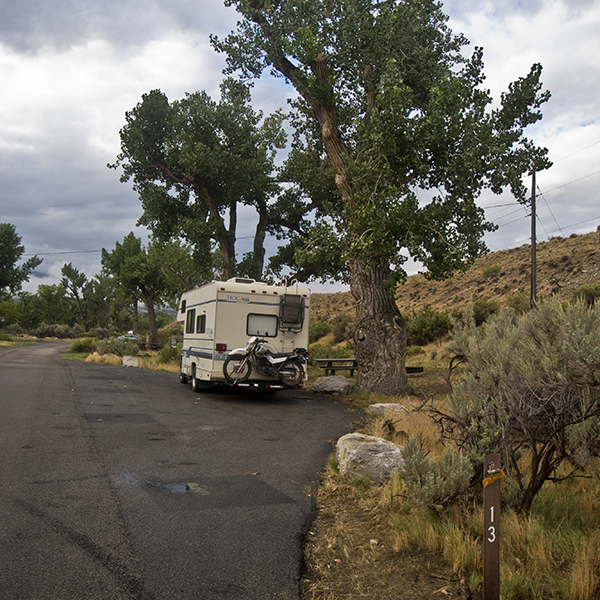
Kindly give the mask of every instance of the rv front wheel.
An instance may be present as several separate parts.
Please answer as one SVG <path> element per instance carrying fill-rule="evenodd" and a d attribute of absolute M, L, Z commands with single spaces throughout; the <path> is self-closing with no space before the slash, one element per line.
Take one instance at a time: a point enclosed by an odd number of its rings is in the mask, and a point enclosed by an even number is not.
<path fill-rule="evenodd" d="M 251 365 L 247 357 L 243 356 L 229 356 L 225 361 L 223 367 L 223 371 L 225 378 L 229 384 L 235 385 L 235 384 L 244 382 L 249 378 L 251 371 Z"/>

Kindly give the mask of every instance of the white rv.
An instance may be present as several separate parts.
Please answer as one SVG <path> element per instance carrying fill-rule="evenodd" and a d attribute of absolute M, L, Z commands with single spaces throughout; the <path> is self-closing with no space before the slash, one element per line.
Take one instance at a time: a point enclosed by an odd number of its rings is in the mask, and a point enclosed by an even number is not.
<path fill-rule="evenodd" d="M 245 346 L 249 338 L 256 336 L 266 339 L 279 353 L 292 352 L 298 348 L 308 348 L 310 289 L 296 286 L 270 285 L 249 279 L 234 278 L 224 282 L 216 281 L 197 289 L 182 294 L 177 318 L 184 323 L 184 335 L 181 356 L 180 379 L 184 384 L 191 379 L 194 392 L 217 384 L 227 384 L 223 371 L 223 365 L 230 351 Z M 245 385 L 269 389 L 276 389 L 282 387 L 278 379 L 253 372 Z"/>

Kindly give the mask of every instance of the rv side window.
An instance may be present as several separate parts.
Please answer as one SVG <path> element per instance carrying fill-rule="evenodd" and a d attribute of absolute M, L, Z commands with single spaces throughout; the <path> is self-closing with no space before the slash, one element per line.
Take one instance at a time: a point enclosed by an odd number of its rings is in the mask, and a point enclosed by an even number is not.
<path fill-rule="evenodd" d="M 251 336 L 272 337 L 276 337 L 278 330 L 278 317 L 274 315 L 253 314 L 249 314 L 247 318 L 247 335 Z"/>
<path fill-rule="evenodd" d="M 186 301 L 184 298 L 181 303 L 180 311 L 181 313 L 185 313 L 186 311 Z"/>
<path fill-rule="evenodd" d="M 194 333 L 194 328 L 196 315 L 196 311 L 195 309 L 191 309 L 187 311 L 186 318 L 186 333 Z"/>
<path fill-rule="evenodd" d="M 205 333 L 206 329 L 206 314 L 202 314 L 197 317 L 196 324 L 196 333 Z"/>

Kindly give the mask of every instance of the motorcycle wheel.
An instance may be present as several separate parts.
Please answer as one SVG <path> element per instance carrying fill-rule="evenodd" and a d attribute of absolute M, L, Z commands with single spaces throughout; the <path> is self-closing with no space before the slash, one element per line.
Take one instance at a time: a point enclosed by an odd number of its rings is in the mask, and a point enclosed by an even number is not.
<path fill-rule="evenodd" d="M 223 366 L 223 371 L 225 378 L 229 384 L 236 385 L 234 384 L 244 383 L 249 377 L 251 373 L 251 366 L 248 357 L 237 355 L 227 357 Z"/>
<path fill-rule="evenodd" d="M 287 386 L 294 387 L 300 384 L 304 378 L 304 371 L 302 366 L 295 360 L 287 360 L 282 366 L 279 372 L 279 378 L 282 383 Z"/>

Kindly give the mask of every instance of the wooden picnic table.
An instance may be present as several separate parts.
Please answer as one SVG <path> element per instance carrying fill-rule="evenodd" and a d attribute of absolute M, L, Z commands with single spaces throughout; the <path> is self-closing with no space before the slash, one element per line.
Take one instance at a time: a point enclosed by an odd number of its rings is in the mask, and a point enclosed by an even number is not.
<path fill-rule="evenodd" d="M 326 376 L 330 371 L 332 374 L 336 371 L 341 370 L 350 370 L 350 376 L 354 376 L 354 371 L 357 370 L 357 361 L 353 358 L 327 358 L 323 359 L 313 359 L 318 364 L 320 368 L 325 369 Z"/>
<path fill-rule="evenodd" d="M 343 370 L 350 370 L 350 376 L 353 377 L 354 373 L 357 369 L 357 362 L 355 358 L 324 358 L 322 359 L 314 359 L 314 362 L 317 363 L 320 368 L 325 370 L 326 376 L 330 371 L 332 374 L 336 371 Z M 406 366 L 407 373 L 423 373 L 424 370 L 422 366 Z"/>

